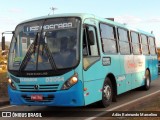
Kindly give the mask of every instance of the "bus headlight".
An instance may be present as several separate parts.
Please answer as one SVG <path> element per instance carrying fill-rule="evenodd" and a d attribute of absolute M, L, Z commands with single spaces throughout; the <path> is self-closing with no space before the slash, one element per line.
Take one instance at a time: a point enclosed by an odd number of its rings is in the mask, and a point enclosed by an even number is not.
<path fill-rule="evenodd" d="M 73 76 L 64 83 L 61 89 L 64 90 L 68 89 L 74 85 L 78 82 L 78 76 L 79 75 L 75 74 Z"/>
<path fill-rule="evenodd" d="M 13 90 L 16 90 L 16 87 L 14 83 L 11 79 L 8 79 L 8 83 Z"/>

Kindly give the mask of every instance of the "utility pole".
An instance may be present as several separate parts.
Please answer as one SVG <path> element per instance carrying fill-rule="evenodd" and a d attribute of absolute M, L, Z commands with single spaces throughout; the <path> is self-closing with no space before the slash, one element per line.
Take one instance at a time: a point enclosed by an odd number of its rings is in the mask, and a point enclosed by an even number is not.
<path fill-rule="evenodd" d="M 54 11 L 58 9 L 59 8 L 53 7 L 50 8 L 53 13 L 54 16 Z M 50 15 L 50 14 L 51 13 L 47 14 Z"/>

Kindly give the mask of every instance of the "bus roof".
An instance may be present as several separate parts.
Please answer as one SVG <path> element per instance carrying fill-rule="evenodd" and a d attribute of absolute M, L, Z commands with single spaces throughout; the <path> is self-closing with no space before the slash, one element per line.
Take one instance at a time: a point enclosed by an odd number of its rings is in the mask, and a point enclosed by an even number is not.
<path fill-rule="evenodd" d="M 146 35 L 154 37 L 154 34 L 141 30 L 133 27 L 129 25 L 120 23 L 110 20 L 106 18 L 95 17 L 96 20 L 97 18 L 97 20 L 102 22 L 103 23 L 108 23 L 108 24 L 116 26 L 121 28 L 128 29 L 128 30 L 138 32 L 142 34 L 146 34 Z"/>
<path fill-rule="evenodd" d="M 57 14 L 45 16 L 43 16 L 31 19 L 21 22 L 20 24 L 33 21 L 39 20 L 52 18 L 63 17 L 79 17 L 83 19 L 90 18 L 97 20 L 103 23 L 107 23 L 118 27 L 127 29 L 129 30 L 138 32 L 142 34 L 146 34 L 150 36 L 154 37 L 154 35 L 148 32 L 146 32 L 142 30 L 132 27 L 128 25 L 122 24 L 108 19 L 99 17 L 94 15 L 95 14 L 81 13 L 65 13 L 63 14 Z"/>
<path fill-rule="evenodd" d="M 43 16 L 31 19 L 21 22 L 20 24 L 28 22 L 33 21 L 44 19 L 54 18 L 61 17 L 79 17 L 84 19 L 87 18 L 95 18 L 95 15 L 91 14 L 83 13 L 65 13 L 63 14 L 57 14 L 45 16 Z"/>

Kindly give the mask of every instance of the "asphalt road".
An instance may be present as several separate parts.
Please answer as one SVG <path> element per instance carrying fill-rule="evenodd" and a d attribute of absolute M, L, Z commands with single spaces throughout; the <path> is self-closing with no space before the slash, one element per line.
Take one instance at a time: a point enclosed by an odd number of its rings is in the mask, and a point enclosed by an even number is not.
<path fill-rule="evenodd" d="M 144 103 L 145 101 L 145 99 L 151 95 L 154 94 L 160 93 L 160 76 L 158 80 L 152 81 L 150 90 L 149 91 L 145 91 L 137 89 L 136 89 L 120 95 L 117 98 L 117 102 L 113 102 L 108 108 L 99 108 L 96 103 L 85 107 L 72 108 L 64 107 L 54 107 L 28 106 L 10 106 L 12 105 L 0 107 L 0 111 L 2 112 L 6 111 L 13 112 L 10 114 L 13 114 L 12 116 L 16 116 L 16 120 L 18 119 L 22 119 L 21 117 L 19 117 L 17 118 L 16 115 L 19 115 L 12 113 L 15 111 L 20 113 L 19 114 L 20 116 L 23 115 L 23 117 L 26 116 L 30 115 L 30 117 L 32 113 L 38 113 L 33 115 L 42 116 L 42 118 L 40 117 L 36 118 L 22 118 L 24 119 L 22 120 L 26 119 L 33 120 L 31 119 L 37 120 L 41 119 L 54 120 L 59 120 L 63 119 L 68 120 L 74 119 L 79 120 L 90 120 L 94 119 L 98 116 L 102 115 L 108 111 L 115 111 L 119 108 L 122 108 L 139 101 L 140 100 L 144 99 Z M 11 120 L 15 119 L 15 118 L 11 117 L 13 118 L 8 117 L 4 118 L 0 117 L 0 120 Z M 53 117 L 50 117 L 51 116 Z"/>

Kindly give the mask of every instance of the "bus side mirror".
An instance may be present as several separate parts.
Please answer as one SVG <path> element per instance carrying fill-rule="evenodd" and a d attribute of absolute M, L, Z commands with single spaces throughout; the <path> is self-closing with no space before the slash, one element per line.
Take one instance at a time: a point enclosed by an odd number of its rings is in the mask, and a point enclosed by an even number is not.
<path fill-rule="evenodd" d="M 5 50 L 5 36 L 2 36 L 2 45 L 1 43 L 2 47 L 2 50 Z"/>
<path fill-rule="evenodd" d="M 94 33 L 93 31 L 88 31 L 89 43 L 90 45 L 94 45 L 95 44 L 95 40 Z"/>

